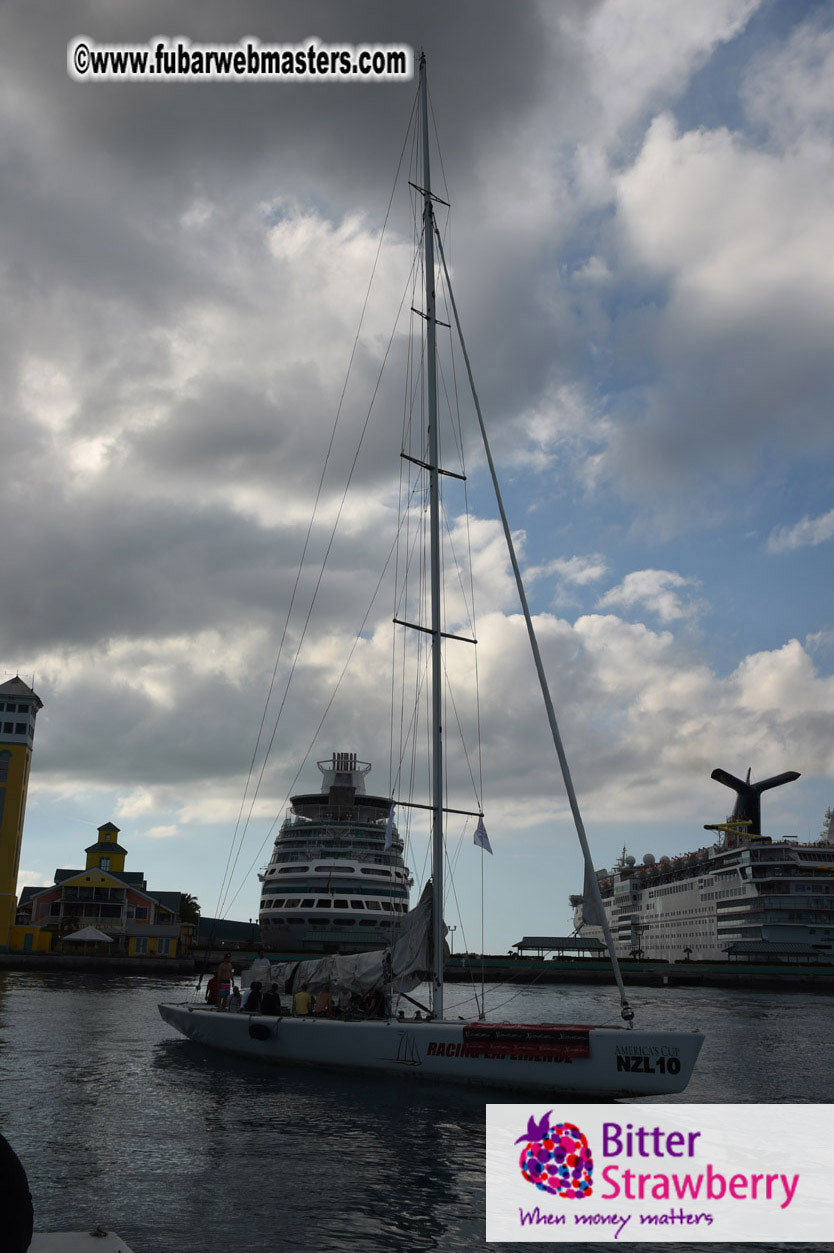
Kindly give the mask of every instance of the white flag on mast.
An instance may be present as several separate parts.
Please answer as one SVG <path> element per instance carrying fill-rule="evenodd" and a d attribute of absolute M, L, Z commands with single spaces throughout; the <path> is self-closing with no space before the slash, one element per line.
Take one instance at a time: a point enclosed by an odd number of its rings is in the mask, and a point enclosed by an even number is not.
<path fill-rule="evenodd" d="M 387 822 L 385 835 L 384 852 L 391 848 L 393 841 L 393 835 L 394 817 L 395 805 L 392 803 Z"/>
<path fill-rule="evenodd" d="M 485 828 L 482 815 L 478 821 L 474 834 L 474 844 L 492 855 L 493 851 Z"/>

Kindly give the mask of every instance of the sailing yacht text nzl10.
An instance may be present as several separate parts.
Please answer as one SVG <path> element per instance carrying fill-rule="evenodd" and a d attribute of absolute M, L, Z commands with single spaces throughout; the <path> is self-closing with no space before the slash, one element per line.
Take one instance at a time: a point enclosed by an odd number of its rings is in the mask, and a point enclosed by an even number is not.
<path fill-rule="evenodd" d="M 422 241 L 425 269 L 425 388 L 428 416 L 425 468 L 429 477 L 430 585 L 430 628 L 420 627 L 431 639 L 430 692 L 432 731 L 431 774 L 432 882 L 417 907 L 406 916 L 391 947 L 381 952 L 334 956 L 287 970 L 273 966 L 273 978 L 280 983 L 290 972 L 294 989 L 305 982 L 311 992 L 326 986 L 357 992 L 406 993 L 428 980 L 433 998 L 430 1017 L 417 1019 L 335 1020 L 218 1012 L 206 1006 L 163 1004 L 159 1008 L 164 1020 L 198 1044 L 276 1063 L 293 1063 L 405 1074 L 438 1080 L 592 1097 L 641 1096 L 679 1092 L 687 1085 L 704 1038 L 696 1031 L 635 1030 L 593 871 L 593 865 L 562 744 L 475 391 L 473 397 L 554 743 L 584 857 L 593 905 L 593 891 L 619 989 L 624 1026 L 612 1027 L 566 1024 L 516 1024 L 443 1018 L 443 969 L 446 949 L 443 918 L 444 816 L 441 689 L 443 684 L 440 557 L 439 450 L 437 408 L 435 243 L 470 381 L 471 375 L 439 234 L 435 228 L 430 176 L 426 74 L 423 57 L 419 91 L 422 133 Z"/>

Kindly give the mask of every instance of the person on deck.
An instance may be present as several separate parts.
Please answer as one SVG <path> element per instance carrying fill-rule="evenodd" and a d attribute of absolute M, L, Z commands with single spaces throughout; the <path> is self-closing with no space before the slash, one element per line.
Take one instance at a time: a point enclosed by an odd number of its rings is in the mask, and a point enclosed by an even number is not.
<path fill-rule="evenodd" d="M 313 1012 L 314 1016 L 321 1017 L 331 1017 L 333 1009 L 331 994 L 328 986 L 325 986 L 316 994 Z"/>
<path fill-rule="evenodd" d="M 363 997 L 362 1004 L 366 1018 L 379 1018 L 384 1017 L 385 1001 L 384 995 L 379 988 L 372 988 L 367 991 Z"/>
<path fill-rule="evenodd" d="M 233 975 L 233 970 L 230 952 L 226 953 L 217 968 L 218 991 L 217 1002 L 218 1010 L 227 1011 Z"/>
<path fill-rule="evenodd" d="M 312 1007 L 312 999 L 307 988 L 307 984 L 303 984 L 301 990 L 295 993 L 293 1000 L 293 1009 L 294 1015 L 299 1017 L 310 1015 Z"/>
<path fill-rule="evenodd" d="M 281 1014 L 281 1003 L 277 984 L 273 983 L 270 989 L 262 994 L 260 1008 L 260 1012 L 265 1015 L 273 1015 L 277 1016 Z"/>
<path fill-rule="evenodd" d="M 229 999 L 229 1012 L 239 1012 L 242 1004 L 240 991 L 237 985 L 233 985 L 231 995 Z"/>
<path fill-rule="evenodd" d="M 251 1013 L 259 1012 L 261 1005 L 261 994 L 262 984 L 258 979 L 251 984 L 249 992 L 243 1007 L 244 1012 Z"/>
<path fill-rule="evenodd" d="M 205 993 L 205 999 L 208 1004 L 216 1005 L 218 994 L 218 980 L 216 974 L 211 976 L 207 983 Z"/>

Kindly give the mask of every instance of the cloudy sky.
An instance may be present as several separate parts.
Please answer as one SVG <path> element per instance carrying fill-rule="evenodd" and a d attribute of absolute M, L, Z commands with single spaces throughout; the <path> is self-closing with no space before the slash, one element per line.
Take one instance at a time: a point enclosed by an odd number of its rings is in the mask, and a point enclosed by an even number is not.
<path fill-rule="evenodd" d="M 714 766 L 759 777 L 794 768 L 803 778 L 765 802 L 765 829 L 815 839 L 834 793 L 834 602 L 832 598 L 834 311 L 834 23 L 829 5 L 798 0 L 571 0 L 434 3 L 138 2 L 12 0 L 1 7 L 2 215 L 0 678 L 20 672 L 41 697 L 20 884 L 50 882 L 55 867 L 79 865 L 97 826 L 111 819 L 152 888 L 190 891 L 213 914 L 414 95 L 415 83 L 74 83 L 65 72 L 68 41 L 143 42 L 165 35 L 208 41 L 402 43 L 425 48 L 451 215 L 444 224 L 461 315 L 597 865 L 611 864 L 625 843 L 634 854 L 683 852 L 703 842 L 702 823 L 724 818 L 732 797 L 707 776 Z M 324 727 L 317 729 L 394 536 L 402 399 L 392 379 L 374 410 L 226 905 L 231 917 L 255 916 L 271 826 L 290 788 L 316 785 L 315 760 L 347 748 L 378 764 L 370 780 L 388 790 L 390 603 L 375 602 Z M 486 947 L 500 952 L 524 933 L 565 932 L 582 874 L 480 458 L 470 445 L 471 564 L 476 582 L 487 827 L 496 853 L 485 868 Z M 410 265 L 408 196 L 393 211 L 381 250 L 268 720 L 272 720 L 379 369 Z M 480 860 L 467 830 L 450 829 L 460 907 L 447 910 L 471 949 L 480 946 Z M 471 807 L 462 769 L 452 766 L 450 804 Z M 449 529 L 463 537 L 460 495 L 448 495 Z M 424 850 L 417 840 L 409 861 L 422 874 Z"/>

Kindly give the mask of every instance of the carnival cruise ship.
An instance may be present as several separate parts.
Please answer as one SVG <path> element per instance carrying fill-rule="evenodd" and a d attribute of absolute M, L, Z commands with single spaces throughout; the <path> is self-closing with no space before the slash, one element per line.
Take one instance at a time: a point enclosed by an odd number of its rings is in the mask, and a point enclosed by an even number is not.
<path fill-rule="evenodd" d="M 317 764 L 324 778 L 319 792 L 292 796 L 290 812 L 280 828 L 269 865 L 259 874 L 262 885 L 259 919 L 262 944 L 286 952 L 352 952 L 387 947 L 395 936 L 399 922 L 408 910 L 411 876 L 403 861 L 403 845 L 395 823 L 388 834 L 391 797 L 367 794 L 364 783 L 372 764 L 358 760 L 355 753 L 340 752 Z"/>
<path fill-rule="evenodd" d="M 756 783 L 739 779 L 718 768 L 710 776 L 737 792 L 736 808 L 724 824 L 704 825 L 719 836 L 715 843 L 678 857 L 644 855 L 640 864 L 625 852 L 612 871 L 600 870 L 595 873 L 618 956 L 638 955 L 655 960 L 727 960 L 728 951 L 735 943 L 748 941 L 800 945 L 817 950 L 824 961 L 834 959 L 834 813 L 827 811 L 825 827 L 817 843 L 801 843 L 793 837 L 774 839 L 761 833 L 760 793 L 800 777 L 793 771 Z M 584 936 L 603 939 L 587 884 L 582 895 L 571 896 L 576 929 Z"/>

